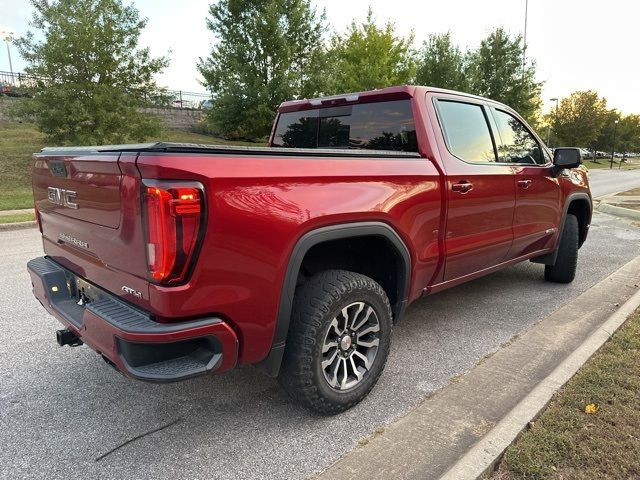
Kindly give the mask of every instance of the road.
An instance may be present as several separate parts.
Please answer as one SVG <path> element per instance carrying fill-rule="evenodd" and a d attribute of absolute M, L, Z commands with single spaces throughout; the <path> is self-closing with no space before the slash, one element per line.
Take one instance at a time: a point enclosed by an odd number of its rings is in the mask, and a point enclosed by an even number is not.
<path fill-rule="evenodd" d="M 640 170 L 615 170 L 611 171 L 607 169 L 593 169 L 589 171 L 590 183 L 593 196 L 596 197 L 613 194 L 633 188 L 638 186 L 640 175 Z"/>
<path fill-rule="evenodd" d="M 357 446 L 359 440 L 398 417 L 453 378 L 473 367 L 479 360 L 640 254 L 640 230 L 621 220 L 596 213 L 588 241 L 580 252 L 578 277 L 570 286 L 544 283 L 540 264 L 524 263 L 420 301 L 410 307 L 403 322 L 395 329 L 391 356 L 377 387 L 364 402 L 344 414 L 330 418 L 316 417 L 289 401 L 274 381 L 248 366 L 217 377 L 200 378 L 177 384 L 155 385 L 124 379 L 87 348 L 58 348 L 53 335 L 59 324 L 33 299 L 25 266 L 27 260 L 41 254 L 40 240 L 34 229 L 0 233 L 2 275 L 0 289 L 0 478 L 154 478 L 234 478 L 304 478 L 320 471 Z M 622 185 L 640 186 L 640 170 L 635 176 L 600 172 L 592 176 L 594 188 L 600 195 Z M 111 451 L 131 439 L 167 425 L 162 429 Z"/>

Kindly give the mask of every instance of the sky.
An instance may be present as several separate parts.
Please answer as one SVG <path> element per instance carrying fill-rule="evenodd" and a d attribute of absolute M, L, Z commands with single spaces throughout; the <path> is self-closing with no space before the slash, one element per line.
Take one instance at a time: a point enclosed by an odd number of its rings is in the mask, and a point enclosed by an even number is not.
<path fill-rule="evenodd" d="M 608 105 L 627 113 L 640 113 L 640 0 L 528 0 L 527 57 L 536 60 L 538 81 L 543 81 L 544 111 L 552 106 L 551 98 L 568 96 L 572 91 L 592 89 L 607 99 Z M 370 5 L 380 25 L 392 20 L 399 35 L 407 35 L 413 30 L 417 47 L 432 33 L 450 32 L 454 41 L 462 47 L 475 48 L 484 37 L 497 26 L 502 26 L 513 34 L 524 34 L 526 0 L 311 0 L 318 11 L 325 10 L 330 30 L 343 33 L 353 19 L 363 20 Z M 213 34 L 206 29 L 205 22 L 209 1 L 205 0 L 124 0 L 133 3 L 148 20 L 147 28 L 141 36 L 141 45 L 149 46 L 153 55 L 169 55 L 171 64 L 156 80 L 169 89 L 204 92 L 196 66 L 198 59 L 208 56 L 214 41 Z M 13 31 L 19 36 L 28 31 L 32 8 L 27 0 L 0 0 L 0 26 Z M 14 71 L 21 71 L 25 65 L 14 46 L 11 46 Z M 9 71 L 9 64 L 5 44 L 0 47 L 0 70 Z"/>

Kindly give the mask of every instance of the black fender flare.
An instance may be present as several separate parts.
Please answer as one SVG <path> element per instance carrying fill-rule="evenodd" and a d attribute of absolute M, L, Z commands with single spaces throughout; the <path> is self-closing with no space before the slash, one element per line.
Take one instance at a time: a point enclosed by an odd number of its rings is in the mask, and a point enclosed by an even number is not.
<path fill-rule="evenodd" d="M 577 200 L 585 200 L 589 207 L 587 219 L 587 225 L 590 225 L 593 212 L 593 205 L 591 197 L 585 192 L 573 192 L 567 196 L 563 209 L 559 230 L 558 240 L 556 248 L 550 253 L 537 257 L 531 259 L 532 262 L 547 265 L 555 265 L 558 253 L 558 247 L 560 243 L 560 238 L 564 229 L 564 226 L 570 205 Z"/>
<path fill-rule="evenodd" d="M 399 301 L 391 307 L 396 322 L 400 318 L 406 307 L 408 300 L 411 272 L 411 258 L 408 248 L 393 228 L 386 223 L 372 221 L 329 225 L 317 228 L 306 233 L 299 239 L 293 248 L 287 265 L 281 291 L 274 335 L 270 351 L 267 357 L 255 366 L 272 376 L 277 376 L 283 356 L 289 328 L 291 313 L 298 275 L 304 257 L 311 248 L 317 245 L 328 241 L 367 236 L 379 236 L 385 238 L 395 250 L 402 262 L 403 267 L 399 273 L 398 297 Z"/>

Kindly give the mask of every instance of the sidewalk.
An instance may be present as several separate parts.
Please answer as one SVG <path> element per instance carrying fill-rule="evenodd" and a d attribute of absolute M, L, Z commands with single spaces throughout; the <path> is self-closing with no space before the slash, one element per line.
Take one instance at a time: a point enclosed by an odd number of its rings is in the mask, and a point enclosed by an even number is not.
<path fill-rule="evenodd" d="M 459 480 L 477 478 L 493 466 L 503 450 L 544 406 L 557 387 L 538 389 L 538 401 L 531 402 L 530 394 L 565 365 L 565 381 L 583 364 L 570 359 L 571 355 L 601 331 L 602 327 L 630 297 L 640 302 L 640 257 L 638 257 L 551 315 L 507 346 L 479 364 L 469 372 L 435 394 L 409 413 L 369 439 L 317 477 L 323 479 L 389 478 L 416 479 L 437 479 L 449 472 L 447 478 Z"/>

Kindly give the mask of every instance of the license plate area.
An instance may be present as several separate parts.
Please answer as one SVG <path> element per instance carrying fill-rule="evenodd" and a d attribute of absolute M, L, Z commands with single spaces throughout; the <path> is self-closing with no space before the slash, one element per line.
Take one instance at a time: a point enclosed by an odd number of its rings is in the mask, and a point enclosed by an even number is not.
<path fill-rule="evenodd" d="M 74 276 L 69 283 L 71 296 L 75 299 L 76 303 L 81 306 L 91 303 L 99 299 L 101 297 L 99 290 L 88 282 L 78 277 Z"/>

